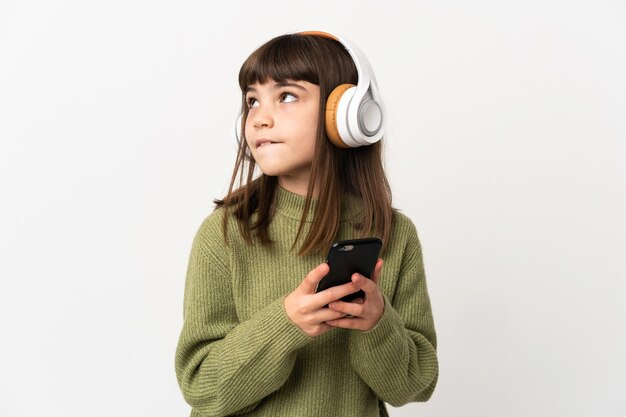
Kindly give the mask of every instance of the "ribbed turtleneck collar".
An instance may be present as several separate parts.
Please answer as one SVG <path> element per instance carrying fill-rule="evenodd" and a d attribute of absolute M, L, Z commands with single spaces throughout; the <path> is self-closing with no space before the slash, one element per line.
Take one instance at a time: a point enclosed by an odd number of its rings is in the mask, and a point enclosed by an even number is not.
<path fill-rule="evenodd" d="M 306 197 L 289 191 L 277 184 L 274 199 L 275 208 L 276 212 L 293 219 L 300 221 L 305 205 Z M 341 216 L 340 217 L 341 221 L 345 221 L 353 218 L 362 213 L 363 207 L 361 199 L 351 194 L 344 194 L 343 196 Z M 310 208 L 305 221 L 312 222 L 315 211 L 317 209 L 319 198 L 315 197 L 311 199 Z"/>

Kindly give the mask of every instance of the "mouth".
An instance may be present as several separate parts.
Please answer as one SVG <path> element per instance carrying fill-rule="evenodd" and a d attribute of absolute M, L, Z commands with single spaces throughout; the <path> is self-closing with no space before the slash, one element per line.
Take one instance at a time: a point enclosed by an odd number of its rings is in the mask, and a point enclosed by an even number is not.
<path fill-rule="evenodd" d="M 255 143 L 256 148 L 259 148 L 265 146 L 269 146 L 269 145 L 278 143 L 280 142 L 275 142 L 268 139 L 257 139 Z"/>

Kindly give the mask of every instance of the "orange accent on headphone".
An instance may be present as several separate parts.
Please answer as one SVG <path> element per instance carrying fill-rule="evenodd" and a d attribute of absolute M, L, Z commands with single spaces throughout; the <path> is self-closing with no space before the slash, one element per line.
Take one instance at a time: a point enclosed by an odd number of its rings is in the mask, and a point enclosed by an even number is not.
<path fill-rule="evenodd" d="M 297 32 L 297 34 L 302 35 L 306 35 L 319 36 L 339 41 L 339 39 L 332 35 L 328 33 L 321 31 L 304 31 L 302 32 Z"/>
<path fill-rule="evenodd" d="M 332 143 L 336 146 L 342 148 L 350 148 L 341 140 L 337 125 L 337 106 L 342 95 L 350 88 L 355 86 L 352 84 L 341 84 L 334 89 L 329 96 L 326 103 L 325 115 L 325 126 L 327 135 Z"/>

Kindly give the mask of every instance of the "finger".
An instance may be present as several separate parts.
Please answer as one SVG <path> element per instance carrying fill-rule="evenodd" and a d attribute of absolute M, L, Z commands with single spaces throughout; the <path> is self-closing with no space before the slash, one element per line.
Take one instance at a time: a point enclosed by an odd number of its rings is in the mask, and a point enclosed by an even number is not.
<path fill-rule="evenodd" d="M 351 282 L 348 283 L 332 287 L 315 294 L 316 298 L 315 306 L 322 307 L 347 295 L 357 292 L 360 289 Z"/>
<path fill-rule="evenodd" d="M 380 257 L 375 266 L 374 272 L 372 276 L 372 281 L 376 283 L 377 285 L 379 284 L 382 271 L 383 261 Z"/>
<path fill-rule="evenodd" d="M 339 319 L 343 318 L 348 314 L 338 311 L 332 310 L 328 308 L 322 308 L 311 314 L 311 322 L 317 323 L 321 323 L 325 322 Z"/>
<path fill-rule="evenodd" d="M 351 315 L 357 317 L 363 317 L 364 313 L 364 308 L 363 304 L 358 304 L 350 302 L 336 301 L 329 304 L 329 309 L 333 311 Z"/>
<path fill-rule="evenodd" d="M 364 319 L 358 318 L 340 318 L 342 319 L 330 320 L 325 323 L 330 326 L 335 327 L 350 329 L 357 329 L 364 330 L 366 323 Z"/>
<path fill-rule="evenodd" d="M 374 281 L 363 276 L 357 273 L 352 275 L 352 282 L 358 287 L 365 292 L 366 296 L 373 295 L 380 291 L 379 290 L 377 285 Z"/>
<path fill-rule="evenodd" d="M 308 273 L 300 285 L 299 288 L 306 293 L 310 294 L 314 293 L 317 285 L 322 278 L 327 275 L 329 271 L 329 267 L 327 263 L 322 263 Z"/>

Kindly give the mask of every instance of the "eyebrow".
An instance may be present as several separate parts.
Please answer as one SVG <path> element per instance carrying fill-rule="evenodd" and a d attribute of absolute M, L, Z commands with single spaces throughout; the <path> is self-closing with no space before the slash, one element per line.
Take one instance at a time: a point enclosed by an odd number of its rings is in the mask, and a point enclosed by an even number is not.
<path fill-rule="evenodd" d="M 291 82 L 284 81 L 282 82 L 276 82 L 273 88 L 273 89 L 277 89 L 277 88 L 290 86 L 291 87 L 295 87 L 305 91 L 309 91 L 306 88 L 298 84 Z M 255 92 L 257 91 L 254 87 L 248 86 L 245 91 L 246 93 L 250 91 Z"/>

